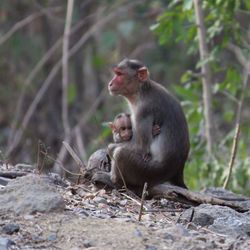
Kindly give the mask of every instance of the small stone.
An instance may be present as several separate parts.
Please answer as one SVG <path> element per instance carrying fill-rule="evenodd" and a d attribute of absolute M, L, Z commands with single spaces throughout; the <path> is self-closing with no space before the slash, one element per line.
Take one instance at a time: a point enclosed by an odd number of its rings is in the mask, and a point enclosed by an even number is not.
<path fill-rule="evenodd" d="M 42 237 L 38 236 L 32 236 L 32 240 L 36 243 L 40 243 L 45 241 L 46 240 Z"/>
<path fill-rule="evenodd" d="M 12 235 L 10 234 L 16 233 L 20 230 L 20 226 L 17 224 L 7 224 L 3 226 L 2 231 L 7 234 Z"/>
<path fill-rule="evenodd" d="M 81 197 L 85 197 L 87 193 L 87 192 L 82 189 L 79 189 L 75 192 Z"/>
<path fill-rule="evenodd" d="M 142 220 L 145 221 L 150 221 L 150 222 L 155 218 L 150 214 L 146 214 L 142 215 Z"/>
<path fill-rule="evenodd" d="M 57 237 L 57 235 L 56 234 L 52 234 L 50 235 L 49 235 L 47 239 L 49 240 L 47 241 L 56 241 Z"/>
<path fill-rule="evenodd" d="M 128 201 L 129 200 L 121 200 L 120 203 L 120 205 L 124 206 L 127 205 Z"/>
<path fill-rule="evenodd" d="M 15 242 L 11 241 L 13 240 L 10 240 L 7 238 L 0 237 L 0 249 L 3 250 L 8 250 L 10 246 L 11 247 L 13 245 L 15 245 Z"/>
<path fill-rule="evenodd" d="M 163 237 L 164 239 L 174 241 L 175 240 L 173 235 L 169 234 L 170 233 L 165 233 Z"/>
<path fill-rule="evenodd" d="M 154 246 L 146 246 L 146 250 L 156 250 L 158 249 Z"/>
<path fill-rule="evenodd" d="M 86 240 L 84 240 L 83 245 L 86 249 L 87 248 L 92 247 L 92 245 L 90 241 Z"/>
<path fill-rule="evenodd" d="M 100 204 L 98 203 L 107 204 L 107 200 L 101 197 L 95 197 L 93 200 L 95 203 Z"/>
<path fill-rule="evenodd" d="M 139 229 L 135 229 L 134 234 L 136 237 L 142 237 L 143 236 L 140 230 Z"/>

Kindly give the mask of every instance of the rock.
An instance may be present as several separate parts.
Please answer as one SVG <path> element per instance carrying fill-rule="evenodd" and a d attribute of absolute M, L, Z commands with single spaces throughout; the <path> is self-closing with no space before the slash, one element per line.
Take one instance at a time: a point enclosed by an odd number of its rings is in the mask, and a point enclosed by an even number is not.
<path fill-rule="evenodd" d="M 94 202 L 98 204 L 102 203 L 103 204 L 107 204 L 107 200 L 104 198 L 96 196 L 93 200 Z"/>
<path fill-rule="evenodd" d="M 90 241 L 86 240 L 83 241 L 83 245 L 85 248 L 89 248 L 93 246 L 93 245 Z"/>
<path fill-rule="evenodd" d="M 163 239 L 174 241 L 175 239 L 175 238 L 172 234 L 166 233 L 163 235 Z"/>
<path fill-rule="evenodd" d="M 156 250 L 158 249 L 154 246 L 146 246 L 146 250 Z"/>
<path fill-rule="evenodd" d="M 33 214 L 37 212 L 45 213 L 55 211 L 63 211 L 65 207 L 65 203 L 63 199 L 59 194 L 54 186 L 43 178 L 39 176 L 31 174 L 26 176 L 18 178 L 10 183 L 10 184 L 0 191 L 0 212 L 3 213 L 9 212 L 13 212 L 18 215 L 21 214 Z"/>
<path fill-rule="evenodd" d="M 90 156 L 88 161 L 87 168 L 87 172 L 85 176 L 86 177 L 91 178 L 95 172 L 96 173 L 98 171 L 104 171 L 109 172 L 111 169 L 111 160 L 107 153 L 107 150 L 105 149 L 99 149 Z"/>
<path fill-rule="evenodd" d="M 141 231 L 140 230 L 136 228 L 134 232 L 134 235 L 137 237 L 142 237 L 143 236 Z"/>
<path fill-rule="evenodd" d="M 11 234 L 10 235 L 19 231 L 20 230 L 20 226 L 17 224 L 13 224 L 9 223 L 11 224 L 7 224 L 3 226 L 2 231 L 7 234 Z"/>
<path fill-rule="evenodd" d="M 56 241 L 57 239 L 57 235 L 55 234 L 50 234 L 47 239 L 49 240 L 47 241 Z"/>
<path fill-rule="evenodd" d="M 209 204 L 203 204 L 199 206 L 188 210 L 187 210 L 181 215 L 180 220 L 182 222 L 186 222 L 186 223 L 190 222 L 191 215 L 193 214 L 192 222 L 197 225 L 201 226 L 205 226 L 212 231 L 221 234 L 225 235 L 229 235 L 235 238 L 240 235 L 250 236 L 250 218 L 249 213 L 240 213 L 228 207 L 208 205 Z"/>
<path fill-rule="evenodd" d="M 0 177 L 0 185 L 5 186 L 6 186 L 9 182 L 10 181 L 12 180 L 4 177 Z"/>
<path fill-rule="evenodd" d="M 14 244 L 16 243 L 6 238 L 0 237 L 0 250 L 8 250 L 10 246 L 11 247 L 12 245 L 16 245 Z"/>

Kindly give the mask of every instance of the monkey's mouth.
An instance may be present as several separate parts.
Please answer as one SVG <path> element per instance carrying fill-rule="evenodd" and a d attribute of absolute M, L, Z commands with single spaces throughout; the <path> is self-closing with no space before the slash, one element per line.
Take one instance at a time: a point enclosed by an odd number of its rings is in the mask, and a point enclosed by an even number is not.
<path fill-rule="evenodd" d="M 118 95 L 119 94 L 119 90 L 117 89 L 113 89 L 109 88 L 109 93 L 112 95 Z"/>
<path fill-rule="evenodd" d="M 128 141 L 133 137 L 129 136 L 124 136 L 122 138 L 124 141 Z"/>

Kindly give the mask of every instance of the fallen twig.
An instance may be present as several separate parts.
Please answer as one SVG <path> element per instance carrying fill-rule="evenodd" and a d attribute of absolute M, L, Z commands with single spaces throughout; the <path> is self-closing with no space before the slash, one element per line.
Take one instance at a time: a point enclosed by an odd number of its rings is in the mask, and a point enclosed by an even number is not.
<path fill-rule="evenodd" d="M 144 201 L 147 193 L 147 182 L 145 182 L 143 189 L 141 200 L 141 202 L 139 214 L 138 221 L 141 221 L 142 214 Z"/>
<path fill-rule="evenodd" d="M 188 204 L 197 205 L 205 203 L 208 204 L 216 205 L 227 206 L 240 212 L 248 211 L 250 209 L 246 209 L 248 208 L 242 206 L 239 202 L 234 202 L 221 199 L 223 198 L 218 198 L 202 193 L 200 193 L 189 190 L 176 186 L 168 184 L 159 184 L 149 189 L 149 195 L 151 196 L 158 197 L 162 197 L 167 199 L 184 203 Z"/>

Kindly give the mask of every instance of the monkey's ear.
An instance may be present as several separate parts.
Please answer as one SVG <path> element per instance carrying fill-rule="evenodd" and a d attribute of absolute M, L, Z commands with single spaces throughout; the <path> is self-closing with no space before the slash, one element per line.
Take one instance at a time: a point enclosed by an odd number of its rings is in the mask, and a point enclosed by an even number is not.
<path fill-rule="evenodd" d="M 147 68 L 147 67 L 144 66 L 144 67 L 139 68 L 137 72 L 137 77 L 138 75 L 139 80 L 144 81 L 148 80 L 149 76 L 149 72 Z"/>
<path fill-rule="evenodd" d="M 114 122 L 108 122 L 108 126 L 113 130 L 115 127 L 113 123 Z"/>

